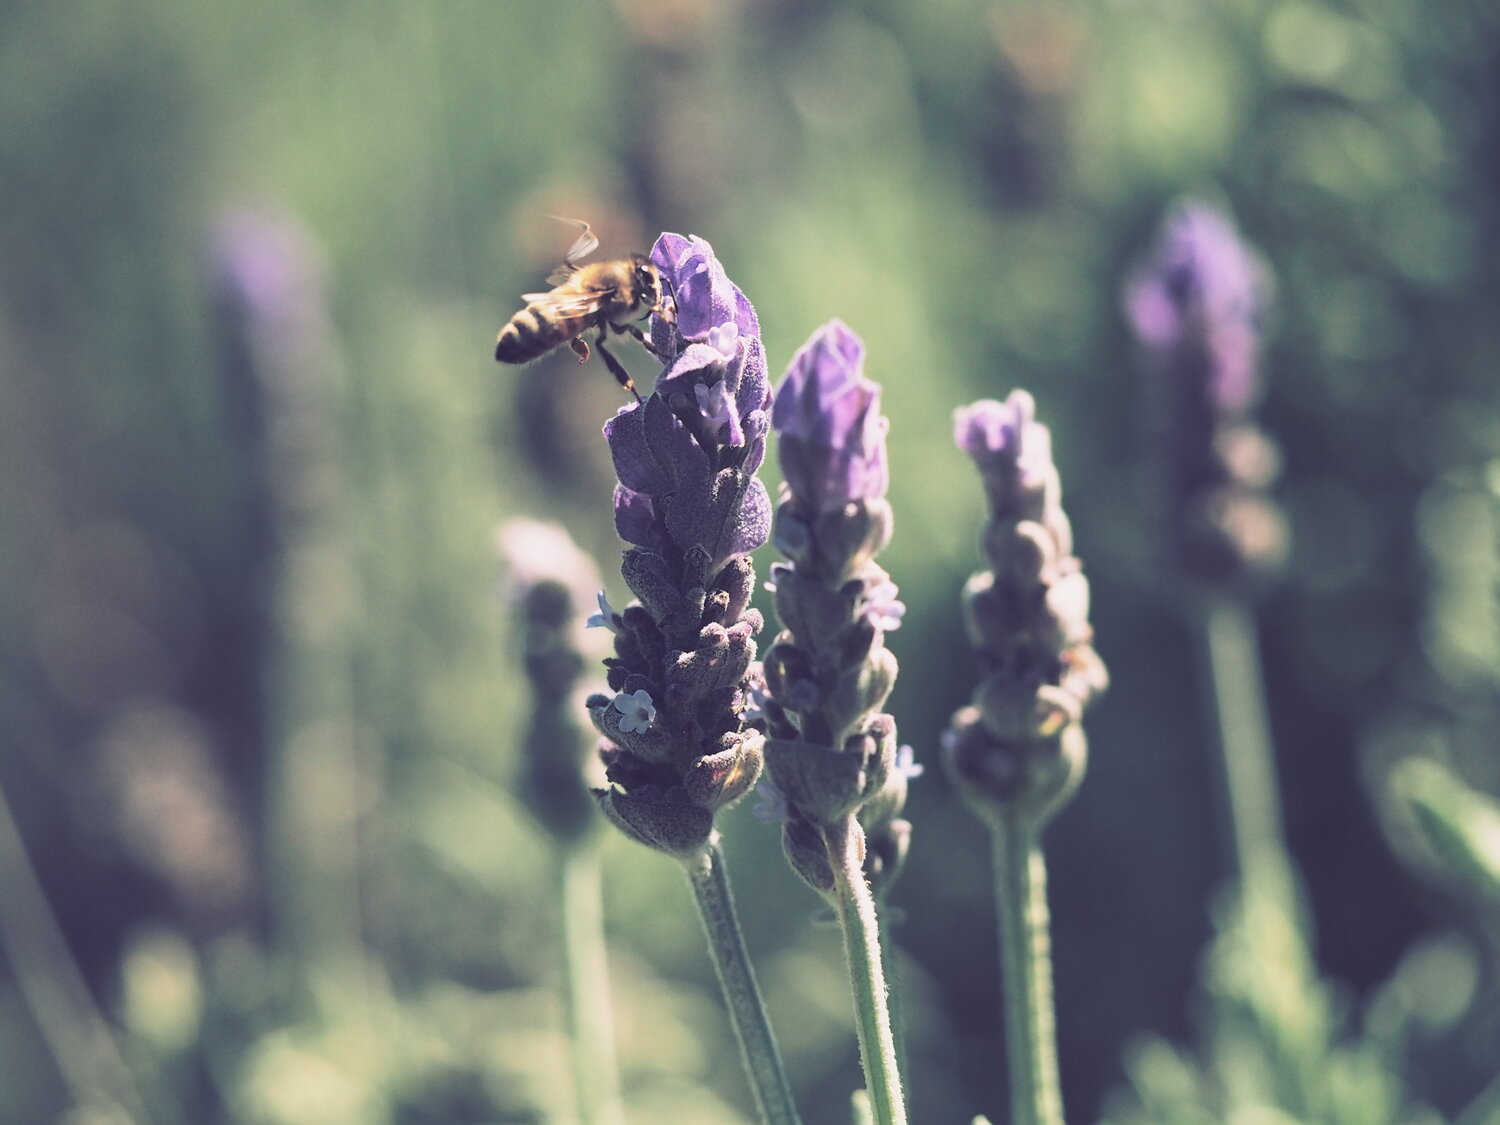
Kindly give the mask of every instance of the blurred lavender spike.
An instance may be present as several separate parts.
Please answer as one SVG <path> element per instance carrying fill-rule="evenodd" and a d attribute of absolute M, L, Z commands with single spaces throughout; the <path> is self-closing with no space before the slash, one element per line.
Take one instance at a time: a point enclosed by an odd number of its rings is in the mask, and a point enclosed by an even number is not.
<path fill-rule="evenodd" d="M 1124 289 L 1126 313 L 1153 375 L 1147 413 L 1158 476 L 1157 491 L 1163 510 L 1166 552 L 1179 573 L 1207 587 L 1224 587 L 1275 569 L 1285 555 L 1286 533 L 1281 513 L 1265 492 L 1279 470 L 1277 448 L 1253 422 L 1252 412 L 1263 391 L 1260 366 L 1262 327 L 1271 292 L 1271 277 L 1257 256 L 1243 243 L 1229 217 L 1205 203 L 1188 201 L 1177 204 L 1165 219 L 1155 245 Z"/>
<path fill-rule="evenodd" d="M 522 786 L 528 810 L 564 845 L 581 840 L 598 820 L 585 775 L 590 741 L 577 717 L 577 690 L 595 634 L 586 634 L 583 616 L 588 603 L 600 598 L 598 568 L 560 525 L 517 517 L 501 525 L 494 537 L 504 570 L 501 589 L 519 625 L 522 663 L 531 687 L 533 708 L 522 742 Z"/>

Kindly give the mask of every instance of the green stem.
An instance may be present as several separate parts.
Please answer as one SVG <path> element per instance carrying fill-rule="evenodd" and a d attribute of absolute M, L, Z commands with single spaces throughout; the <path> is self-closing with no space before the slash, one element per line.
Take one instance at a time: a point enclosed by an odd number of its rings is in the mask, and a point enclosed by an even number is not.
<path fill-rule="evenodd" d="M 894 952 L 895 947 L 890 939 L 888 915 L 880 912 L 883 904 L 878 898 L 874 906 L 877 912 L 878 940 L 881 962 L 886 977 L 888 1000 L 888 1009 L 892 1030 L 898 1074 L 904 1086 L 909 1076 L 905 1020 L 901 1000 L 903 994 L 898 962 Z"/>
<path fill-rule="evenodd" d="M 882 966 L 879 931 L 874 900 L 862 868 L 863 832 L 851 816 L 842 826 L 824 829 L 824 839 L 835 877 L 834 904 L 843 933 L 853 995 L 859 1044 L 874 1121 L 877 1125 L 905 1125 L 907 1118 L 888 1004 L 888 994 Z"/>
<path fill-rule="evenodd" d="M 1243 601 L 1220 597 L 1209 604 L 1204 615 L 1205 652 L 1219 734 L 1225 794 L 1234 861 L 1242 882 L 1253 882 L 1273 892 L 1283 905 L 1291 900 L 1293 881 L 1284 839 L 1280 800 L 1254 621 Z"/>
<path fill-rule="evenodd" d="M 570 1036 L 571 1058 L 578 1115 L 581 1125 L 623 1125 L 625 1119 L 619 1091 L 612 1016 L 609 998 L 607 957 L 603 914 L 599 846 L 592 837 L 564 848 L 560 868 L 564 954 L 564 981 Z"/>
<path fill-rule="evenodd" d="M 76 1106 L 86 1117 L 135 1123 L 162 1118 L 150 1110 L 112 1027 L 95 1002 L 88 985 L 72 957 L 62 928 L 45 894 L 4 794 L 0 791 L 0 947 L 13 972 L 16 984 Z"/>
<path fill-rule="evenodd" d="M 992 823 L 1007 1053 L 1012 1097 L 1012 1125 L 1060 1125 L 1064 1122 L 1058 1066 L 1045 864 L 1036 833 L 1027 827 Z"/>
<path fill-rule="evenodd" d="M 705 930 L 709 948 L 741 1050 L 744 1067 L 765 1125 L 801 1125 L 754 975 L 737 917 L 721 851 L 715 836 L 701 853 L 683 860 Z"/>

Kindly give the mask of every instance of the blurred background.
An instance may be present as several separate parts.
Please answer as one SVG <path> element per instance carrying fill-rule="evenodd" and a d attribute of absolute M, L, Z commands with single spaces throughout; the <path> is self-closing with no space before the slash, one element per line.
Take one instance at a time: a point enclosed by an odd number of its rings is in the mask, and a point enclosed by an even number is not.
<path fill-rule="evenodd" d="M 920 760 L 936 765 L 938 733 L 976 681 L 959 623 L 957 589 L 976 566 L 980 488 L 950 439 L 953 407 L 1027 387 L 1053 434 L 1112 690 L 1090 719 L 1090 776 L 1048 835 L 1063 1075 L 1070 1118 L 1095 1121 L 1133 1034 L 1194 1035 L 1197 972 L 1224 866 L 1193 635 L 1157 570 L 1136 364 L 1118 292 L 1171 200 L 1194 192 L 1230 210 L 1277 277 L 1262 420 L 1282 448 L 1292 558 L 1258 605 L 1290 841 L 1306 882 L 1316 963 L 1356 1021 L 1381 983 L 1416 956 L 1448 1006 L 1428 1020 L 1418 1095 L 1444 1109 L 1460 1104 L 1498 1067 L 1492 919 L 1423 869 L 1380 813 L 1383 769 L 1414 749 L 1441 757 L 1478 789 L 1500 792 L 1500 560 L 1500 11 L 1487 0 L 1240 0 L 1207 6 L 1176 0 L 617 0 L 574 3 L 6 3 L 0 6 L 0 888 L 0 1123 L 89 1122 L 87 1085 L 114 1074 L 138 1120 L 174 1123 L 514 1123 L 568 1120 L 550 847 L 513 787 L 525 697 L 492 534 L 506 516 L 555 517 L 595 555 L 622 605 L 602 424 L 625 400 L 602 366 L 562 354 L 521 370 L 492 362 L 493 336 L 573 240 L 548 214 L 587 217 L 610 257 L 648 248 L 661 229 L 704 235 L 757 307 L 774 376 L 815 326 L 838 315 L 864 337 L 889 416 L 896 540 L 883 558 L 910 609 L 890 643 L 903 670 L 890 707 Z M 986 837 L 933 767 L 912 787 L 910 867 L 894 891 L 915 1120 L 952 1123 L 1005 1107 Z M 611 837 L 604 861 L 613 989 L 629 1119 L 666 1125 L 749 1121 L 750 1102 L 683 877 L 670 861 Z M 780 856 L 778 835 L 739 806 L 721 825 L 748 937 L 808 1125 L 843 1122 L 859 1073 L 839 938 Z M 618 352 L 649 387 L 651 361 L 627 341 Z"/>

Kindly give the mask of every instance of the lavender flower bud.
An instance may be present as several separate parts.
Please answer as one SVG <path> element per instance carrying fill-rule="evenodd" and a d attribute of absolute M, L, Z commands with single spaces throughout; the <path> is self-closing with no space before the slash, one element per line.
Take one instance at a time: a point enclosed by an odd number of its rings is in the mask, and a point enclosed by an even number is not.
<path fill-rule="evenodd" d="M 764 458 L 769 385 L 755 312 L 702 239 L 663 233 L 651 254 L 674 298 L 674 318 L 653 317 L 650 335 L 665 364 L 651 396 L 620 411 L 604 430 L 619 481 L 615 494 L 616 528 L 629 545 L 622 556 L 621 573 L 638 601 L 609 618 L 615 632 L 615 656 L 605 661 L 612 695 L 592 695 L 588 701 L 611 788 L 594 792 L 608 818 L 634 839 L 677 856 L 689 856 L 709 843 L 716 811 L 750 791 L 761 771 L 763 737 L 743 719 L 762 616 L 748 607 L 755 576 L 748 555 L 770 536 L 770 500 L 755 473 Z"/>
<path fill-rule="evenodd" d="M 1124 306 L 1154 376 L 1148 415 L 1164 513 L 1166 552 L 1175 567 L 1188 578 L 1210 586 L 1231 585 L 1274 569 L 1286 555 L 1284 517 L 1264 492 L 1276 475 L 1278 458 L 1274 445 L 1255 427 L 1251 414 L 1262 393 L 1259 366 L 1261 324 L 1271 285 L 1265 268 L 1240 239 L 1229 218 L 1205 204 L 1185 201 L 1168 214 L 1153 252 L 1127 285 Z"/>
<path fill-rule="evenodd" d="M 598 595 L 599 576 L 596 566 L 560 526 L 527 519 L 513 519 L 496 532 L 496 545 L 506 570 L 503 590 L 519 624 L 522 660 L 532 691 L 532 712 L 522 742 L 521 789 L 526 805 L 543 825 L 564 844 L 580 839 L 594 824 L 596 813 L 585 775 L 589 741 L 577 716 L 576 688 L 586 666 L 586 643 L 581 620 L 583 607 Z"/>
<path fill-rule="evenodd" d="M 955 442 L 978 466 L 990 509 L 980 540 L 991 569 L 975 574 L 966 587 L 963 604 L 966 626 L 983 674 L 972 705 L 956 712 L 943 739 L 944 761 L 957 786 L 983 815 L 1040 828 L 1070 796 L 1085 768 L 1086 744 L 1080 721 L 1084 710 L 1107 684 L 1105 668 L 1092 648 L 1087 581 L 1072 551 L 1071 525 L 1061 507 L 1061 483 L 1052 459 L 1050 432 L 1036 420 L 1032 396 L 1017 389 L 1005 402 L 981 401 L 955 412 Z"/>
<path fill-rule="evenodd" d="M 894 721 L 880 710 L 894 683 L 897 663 L 883 643 L 885 630 L 898 626 L 904 609 L 889 575 L 872 561 L 891 533 L 885 438 L 889 421 L 879 413 L 879 386 L 862 375 L 863 343 L 836 319 L 818 330 L 793 359 L 776 393 L 772 417 L 785 479 L 776 514 L 776 544 L 789 559 L 772 567 L 776 611 L 783 628 L 764 663 L 767 767 L 784 802 L 784 847 L 795 870 L 816 889 L 826 892 L 834 884 L 822 834 L 857 816 L 867 832 L 866 870 L 882 887 L 895 877 L 903 857 L 911 826 L 899 819 L 910 769 L 900 771 Z"/>
<path fill-rule="evenodd" d="M 848 502 L 883 497 L 889 482 L 884 443 L 889 421 L 879 412 L 879 386 L 862 376 L 864 345 L 841 321 L 834 320 L 817 332 L 794 357 L 775 397 L 771 420 L 778 437 L 778 454 L 790 492 L 814 512 L 840 511 Z"/>

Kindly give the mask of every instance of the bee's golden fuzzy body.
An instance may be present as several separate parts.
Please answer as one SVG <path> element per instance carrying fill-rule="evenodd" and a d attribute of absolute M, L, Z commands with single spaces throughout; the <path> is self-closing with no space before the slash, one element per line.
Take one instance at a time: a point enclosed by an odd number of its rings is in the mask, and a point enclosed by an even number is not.
<path fill-rule="evenodd" d="M 566 342 L 577 339 L 592 327 L 608 325 L 618 329 L 658 308 L 662 291 L 660 277 L 654 265 L 641 254 L 629 258 L 578 266 L 548 293 L 527 294 L 527 305 L 513 316 L 498 335 L 495 356 L 499 362 L 525 364 Z"/>

